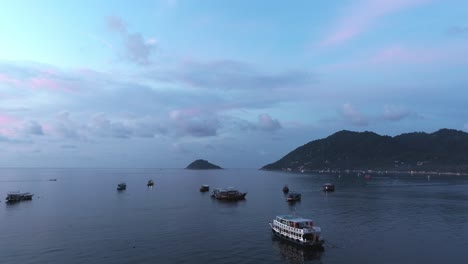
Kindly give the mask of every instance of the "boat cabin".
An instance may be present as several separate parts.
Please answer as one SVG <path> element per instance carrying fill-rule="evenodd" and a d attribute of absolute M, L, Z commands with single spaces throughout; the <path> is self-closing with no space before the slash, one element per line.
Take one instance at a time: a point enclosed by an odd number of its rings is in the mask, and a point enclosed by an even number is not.
<path fill-rule="evenodd" d="M 201 185 L 200 190 L 200 192 L 204 192 L 209 191 L 209 185 L 203 184 L 205 185 Z"/>
<path fill-rule="evenodd" d="M 276 221 L 280 223 L 284 224 L 287 226 L 301 229 L 306 228 L 311 228 L 314 226 L 314 222 L 310 219 L 303 218 L 290 215 L 282 215 L 276 217 Z"/>
<path fill-rule="evenodd" d="M 334 184 L 330 183 L 326 183 L 324 184 L 323 185 L 323 191 L 327 192 L 331 192 L 335 191 L 335 187 Z"/>

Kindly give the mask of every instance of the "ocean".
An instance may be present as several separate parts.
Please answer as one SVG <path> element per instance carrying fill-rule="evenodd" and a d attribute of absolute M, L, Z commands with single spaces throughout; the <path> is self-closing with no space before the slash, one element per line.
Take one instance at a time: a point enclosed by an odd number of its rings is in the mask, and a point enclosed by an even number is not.
<path fill-rule="evenodd" d="M 406 175 L 371 175 L 370 180 L 352 173 L 339 175 L 307 174 L 262 171 L 255 169 L 195 170 L 173 169 L 49 169 L 37 168 L 28 169 L 0 168 L 0 263 L 236 263 L 465 263 L 468 246 L 468 176 Z M 292 214 L 313 219 L 316 225 L 322 227 L 322 236 L 326 241 L 324 251 L 304 249 L 274 237 L 268 224 L 278 214 Z M 207 183 L 211 188 L 231 186 L 248 193 L 245 201 L 225 202 L 210 198 L 210 192 L 200 193 L 199 186 Z M 9 191 L 34 192 L 33 200 L 7 204 L 4 199 Z M 286 183 L 292 191 L 302 192 L 302 201 L 291 204 L 287 203 L 281 189 Z M 324 193 L 320 187 L 327 182 L 335 183 L 336 192 Z M 122 181 L 127 182 L 127 190 L 120 192 L 116 190 L 117 184 Z M 152 178 L 156 184 L 151 189 L 145 185 Z"/>

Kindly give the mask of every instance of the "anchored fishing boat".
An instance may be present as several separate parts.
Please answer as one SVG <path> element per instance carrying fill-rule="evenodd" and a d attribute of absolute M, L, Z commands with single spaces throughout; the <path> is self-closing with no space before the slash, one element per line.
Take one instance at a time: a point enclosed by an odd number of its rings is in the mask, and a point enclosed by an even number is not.
<path fill-rule="evenodd" d="M 214 189 L 212 195 L 211 193 L 211 197 L 222 200 L 232 200 L 236 201 L 237 200 L 244 200 L 247 193 L 245 192 L 240 192 L 236 189 L 231 187 L 229 188 L 224 189 L 218 188 Z"/>
<path fill-rule="evenodd" d="M 299 245 L 304 246 L 308 246 L 322 248 L 325 241 L 321 238 L 321 227 L 314 226 L 314 222 L 310 219 L 299 217 L 292 215 L 278 215 L 273 221 L 269 223 L 273 233 L 279 237 Z"/>
<path fill-rule="evenodd" d="M 122 191 L 122 190 L 126 190 L 126 183 L 122 182 L 117 185 L 117 190 Z"/>
<path fill-rule="evenodd" d="M 153 180 L 149 180 L 147 183 L 148 188 L 149 187 L 152 187 L 154 184 Z"/>
<path fill-rule="evenodd" d="M 287 197 L 287 201 L 290 202 L 300 201 L 301 199 L 301 193 L 295 192 L 290 192 Z"/>
<path fill-rule="evenodd" d="M 209 191 L 209 185 L 203 184 L 202 186 L 201 184 L 200 191 L 201 192 L 205 192 Z"/>
<path fill-rule="evenodd" d="M 335 190 L 335 186 L 331 183 L 327 183 L 323 184 L 323 191 L 328 192 L 334 192 Z"/>
<path fill-rule="evenodd" d="M 29 193 L 11 192 L 9 193 L 8 193 L 6 198 L 6 202 L 16 202 L 26 200 L 32 200 L 33 194 Z"/>

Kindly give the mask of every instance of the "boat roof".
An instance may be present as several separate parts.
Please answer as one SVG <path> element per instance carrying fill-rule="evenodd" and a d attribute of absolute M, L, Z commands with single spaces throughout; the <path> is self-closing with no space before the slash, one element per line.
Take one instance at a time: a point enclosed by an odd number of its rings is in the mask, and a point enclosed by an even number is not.
<path fill-rule="evenodd" d="M 311 219 L 303 218 L 298 216 L 290 215 L 278 215 L 279 218 L 293 222 L 307 222 L 314 221 Z"/>
<path fill-rule="evenodd" d="M 11 191 L 6 194 L 8 195 L 26 195 L 31 193 L 27 192 L 22 193 L 24 192 L 15 191 Z"/>
<path fill-rule="evenodd" d="M 226 188 L 214 188 L 214 190 L 221 191 L 238 191 L 236 188 L 232 187 L 228 187 Z"/>

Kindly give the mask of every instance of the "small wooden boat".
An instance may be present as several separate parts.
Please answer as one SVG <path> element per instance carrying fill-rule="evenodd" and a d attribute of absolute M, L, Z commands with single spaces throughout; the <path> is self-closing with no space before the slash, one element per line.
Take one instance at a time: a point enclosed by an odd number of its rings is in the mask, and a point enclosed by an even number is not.
<path fill-rule="evenodd" d="M 117 185 L 117 190 L 119 191 L 126 190 L 126 183 L 122 182 Z"/>
<path fill-rule="evenodd" d="M 325 183 L 324 185 L 323 183 L 323 188 L 322 188 L 324 192 L 333 192 L 335 191 L 335 187 L 334 184 L 330 183 Z"/>
<path fill-rule="evenodd" d="M 201 192 L 205 192 L 209 191 L 209 185 L 204 185 L 206 184 L 202 185 L 201 184 L 200 191 Z"/>
<path fill-rule="evenodd" d="M 289 187 L 286 185 L 285 185 L 282 190 L 284 194 L 285 193 L 288 193 L 289 191 Z"/>
<path fill-rule="evenodd" d="M 149 180 L 147 183 L 148 188 L 149 187 L 152 187 L 154 184 L 153 180 Z"/>
<path fill-rule="evenodd" d="M 301 199 L 301 193 L 295 192 L 290 192 L 287 197 L 287 201 L 290 202 L 300 201 Z"/>

